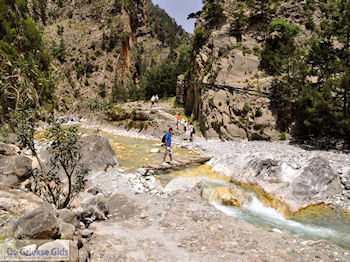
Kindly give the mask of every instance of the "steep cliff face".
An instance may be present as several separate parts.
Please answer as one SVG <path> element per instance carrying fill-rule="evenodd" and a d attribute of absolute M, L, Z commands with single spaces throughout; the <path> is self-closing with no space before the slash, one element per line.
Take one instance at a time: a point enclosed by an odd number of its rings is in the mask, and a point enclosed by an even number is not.
<path fill-rule="evenodd" d="M 94 0 L 57 1 L 50 0 L 41 1 L 31 0 L 30 9 L 34 19 L 43 26 L 44 38 L 51 50 L 54 61 L 54 76 L 58 86 L 56 94 L 58 110 L 74 109 L 79 110 L 95 99 L 108 102 L 127 100 L 129 93 L 136 93 L 139 88 L 143 75 L 152 65 L 161 61 L 167 57 L 170 51 L 170 46 L 174 41 L 178 43 L 171 47 L 176 49 L 182 40 L 189 36 L 168 17 L 162 28 L 158 25 L 162 22 L 154 14 L 160 12 L 167 17 L 166 13 L 157 6 L 154 6 L 151 0 L 136 0 L 114 1 Z M 174 39 L 169 39 L 170 34 L 167 30 L 172 26 L 180 32 Z M 39 2 L 45 2 L 45 15 L 42 14 Z M 166 23 L 170 20 L 173 24 L 166 28 Z"/>
<path fill-rule="evenodd" d="M 197 21 L 193 43 L 193 49 L 192 67 L 189 78 L 193 82 L 209 83 L 240 88 L 246 88 L 266 92 L 270 91 L 272 77 L 261 69 L 261 54 L 267 39 L 271 36 L 268 28 L 270 23 L 277 18 L 283 19 L 293 25 L 297 25 L 302 29 L 297 40 L 304 41 L 312 37 L 314 31 L 306 29 L 309 18 L 305 15 L 306 1 L 288 1 L 281 4 L 270 1 L 249 1 L 256 2 L 256 6 L 249 5 L 248 1 L 226 0 L 228 1 L 206 1 L 203 11 Z M 231 91 L 204 88 L 196 84 L 190 84 L 186 86 L 185 97 L 185 105 L 187 113 L 192 114 L 199 121 L 201 130 L 206 137 L 217 137 L 222 139 L 245 138 L 252 140 L 267 140 L 280 138 L 280 130 L 278 125 L 277 112 L 270 99 Z M 311 17 L 313 23 L 318 26 L 320 14 L 319 10 L 314 10 Z M 221 21 L 214 21 L 214 17 L 224 17 Z M 222 11 L 220 16 L 220 7 Z"/>

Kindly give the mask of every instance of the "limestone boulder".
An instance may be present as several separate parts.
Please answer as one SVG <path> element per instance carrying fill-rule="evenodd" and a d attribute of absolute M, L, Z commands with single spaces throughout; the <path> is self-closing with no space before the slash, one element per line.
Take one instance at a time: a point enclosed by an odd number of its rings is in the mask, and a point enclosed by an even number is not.
<path fill-rule="evenodd" d="M 320 157 L 315 157 L 310 160 L 307 165 L 302 170 L 296 179 L 292 182 L 291 186 L 292 190 L 291 194 L 297 199 L 302 202 L 313 201 L 319 201 L 321 202 L 341 192 L 341 181 L 338 173 L 333 170 L 330 166 L 328 161 L 324 158 Z"/>
<path fill-rule="evenodd" d="M 57 219 L 55 210 L 49 205 L 45 205 L 38 208 L 28 213 L 23 215 L 17 219 L 13 225 L 13 233 L 17 239 L 50 239 L 58 237 L 60 227 L 58 219 Z"/>
<path fill-rule="evenodd" d="M 237 182 L 260 188 L 258 193 L 264 192 L 262 196 L 264 197 L 268 196 L 267 201 L 271 201 L 271 205 L 276 208 L 279 208 L 278 203 L 282 203 L 286 207 L 285 211 L 290 212 L 296 212 L 305 207 L 322 203 L 326 203 L 342 191 L 341 182 L 339 174 L 330 167 L 328 160 L 318 156 L 309 159 L 303 167 L 296 169 L 284 162 L 275 160 L 273 156 L 266 152 L 262 153 L 256 153 L 248 155 L 225 155 L 212 161 L 215 169 L 223 172 Z M 272 201 L 273 199 L 278 201 Z"/>
<path fill-rule="evenodd" d="M 20 150 L 16 145 L 7 144 L 2 142 L 0 142 L 0 157 L 3 156 L 10 156 L 17 155 Z"/>
<path fill-rule="evenodd" d="M 64 222 L 60 224 L 60 234 L 61 238 L 66 239 L 73 240 L 75 231 L 75 227 L 71 224 L 67 223 L 64 223 Z"/>
<path fill-rule="evenodd" d="M 118 163 L 116 158 L 115 153 L 110 144 L 107 138 L 95 135 L 91 136 L 86 136 L 81 138 L 82 147 L 81 150 L 82 157 L 81 159 L 81 163 L 85 164 L 89 169 L 94 170 L 103 170 L 109 166 L 116 166 Z"/>
<path fill-rule="evenodd" d="M 17 216 L 22 215 L 31 211 L 43 205 L 44 201 L 36 195 L 30 192 L 25 192 L 21 190 L 17 189 L 13 189 L 5 186 L 0 186 L 0 209 L 5 210 Z"/>
<path fill-rule="evenodd" d="M 125 120 L 130 119 L 131 115 L 130 113 L 124 110 L 112 110 L 108 112 L 108 118 L 109 116 L 110 120 L 115 121 L 121 121 Z"/>
<path fill-rule="evenodd" d="M 165 186 L 164 191 L 166 193 L 171 193 L 179 191 L 188 191 L 196 187 L 201 181 L 201 179 L 197 178 L 189 178 L 183 177 L 179 177 L 172 180 Z"/>
<path fill-rule="evenodd" d="M 1 184 L 12 185 L 17 185 L 18 183 L 23 181 L 28 178 L 32 175 L 32 160 L 29 158 L 25 156 L 14 155 L 12 156 L 5 156 L 1 158 L 0 159 L 0 182 Z"/>

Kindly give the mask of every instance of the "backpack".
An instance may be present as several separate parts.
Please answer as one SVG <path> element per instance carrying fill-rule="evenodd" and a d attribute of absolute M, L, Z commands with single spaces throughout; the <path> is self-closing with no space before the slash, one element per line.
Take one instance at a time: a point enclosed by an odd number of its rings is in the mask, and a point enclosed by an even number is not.
<path fill-rule="evenodd" d="M 162 143 L 166 144 L 165 143 L 166 135 L 164 135 L 162 139 Z"/>
<path fill-rule="evenodd" d="M 193 129 L 193 134 L 197 133 L 196 132 L 194 126 Z"/>

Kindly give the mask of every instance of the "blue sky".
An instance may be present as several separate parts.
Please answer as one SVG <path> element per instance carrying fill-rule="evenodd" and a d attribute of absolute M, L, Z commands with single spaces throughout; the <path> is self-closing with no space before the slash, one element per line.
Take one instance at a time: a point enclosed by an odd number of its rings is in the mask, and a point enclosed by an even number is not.
<path fill-rule="evenodd" d="M 176 22 L 184 28 L 187 32 L 192 33 L 193 33 L 194 27 L 195 19 L 186 20 L 189 13 L 200 11 L 202 8 L 202 0 L 153 0 L 153 4 L 158 4 L 161 8 L 165 9 L 169 15 L 173 18 L 175 18 Z"/>

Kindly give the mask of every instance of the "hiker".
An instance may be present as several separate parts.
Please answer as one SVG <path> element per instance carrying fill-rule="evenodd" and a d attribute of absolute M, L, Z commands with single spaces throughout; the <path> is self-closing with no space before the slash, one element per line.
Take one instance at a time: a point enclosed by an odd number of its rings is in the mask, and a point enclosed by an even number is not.
<path fill-rule="evenodd" d="M 187 131 L 187 127 L 188 125 L 186 120 L 184 120 L 184 130 L 185 134 Z"/>
<path fill-rule="evenodd" d="M 180 114 L 178 114 L 177 119 L 177 130 L 178 130 L 181 124 L 182 120 L 182 118 Z"/>
<path fill-rule="evenodd" d="M 164 136 L 162 141 L 162 143 L 164 139 L 165 147 L 165 151 L 163 159 L 162 165 L 166 165 L 167 163 L 165 162 L 166 158 L 166 155 L 170 154 L 169 155 L 171 162 L 173 162 L 172 156 L 171 145 L 172 133 L 173 129 L 171 128 L 169 128 L 169 132 Z"/>
<path fill-rule="evenodd" d="M 153 95 L 151 99 L 151 107 L 153 107 L 155 102 L 155 96 Z"/>
<path fill-rule="evenodd" d="M 157 93 L 156 95 L 155 98 L 155 104 L 157 108 L 158 106 L 159 98 Z"/>
<path fill-rule="evenodd" d="M 190 141 L 193 142 L 193 136 L 195 133 L 195 129 L 192 122 L 191 123 L 189 128 L 190 130 Z"/>

